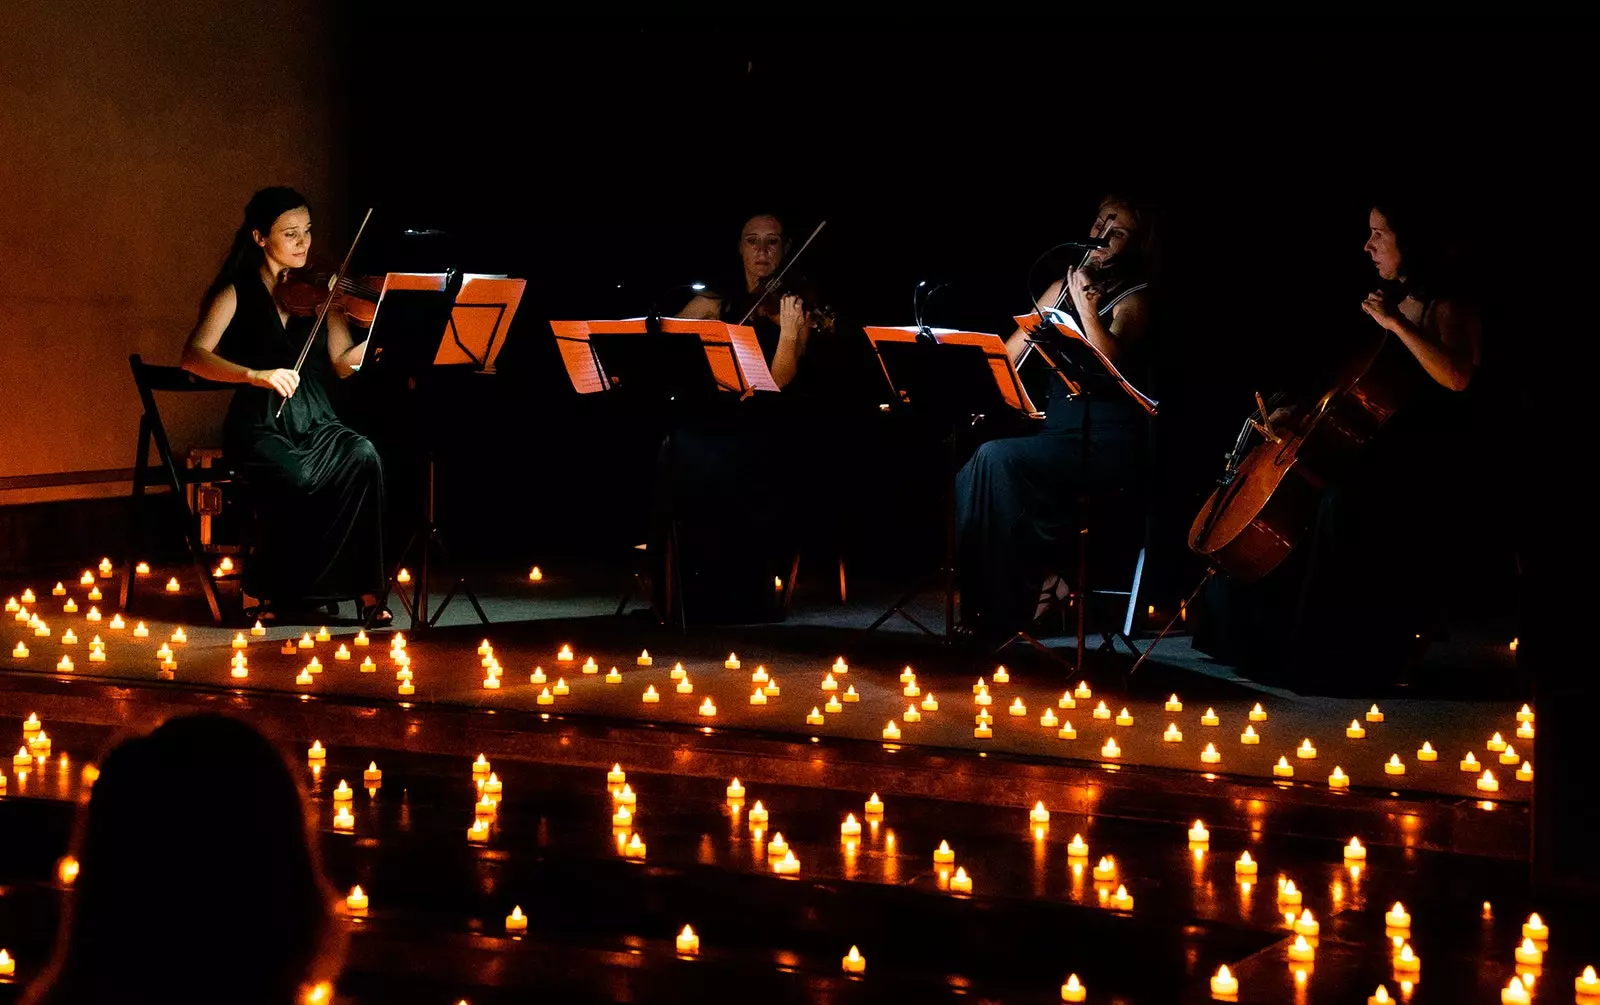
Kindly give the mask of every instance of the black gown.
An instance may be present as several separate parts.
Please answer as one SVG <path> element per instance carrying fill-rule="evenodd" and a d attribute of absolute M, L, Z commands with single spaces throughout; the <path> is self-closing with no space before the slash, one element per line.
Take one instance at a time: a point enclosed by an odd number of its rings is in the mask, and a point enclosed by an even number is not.
<path fill-rule="evenodd" d="M 224 453 L 241 473 L 255 511 L 253 553 L 244 566 L 243 585 L 246 593 L 281 605 L 298 600 L 327 601 L 380 593 L 384 578 L 381 553 L 384 488 L 382 467 L 372 442 L 339 421 L 329 400 L 326 383 L 333 375 L 324 329 L 307 356 L 299 386 L 278 418 L 279 395 L 269 389 L 246 385 L 235 392 L 224 423 Z M 276 303 L 262 282 L 249 276 L 233 283 L 238 305 L 214 352 L 223 358 L 251 369 L 292 368 L 313 322 L 311 318 L 291 318 L 287 328 L 281 323 Z"/>
<path fill-rule="evenodd" d="M 1148 435 L 1146 415 L 1112 379 L 1083 381 L 1084 394 L 1072 396 L 1053 374 L 1044 428 L 1034 435 L 990 440 L 980 446 L 958 474 L 956 484 L 957 564 L 963 621 L 973 628 L 1004 634 L 1021 629 L 1031 621 L 1047 574 L 1073 566 L 1080 494 L 1103 495 L 1108 488 L 1135 486 Z M 1144 287 L 1141 283 L 1107 299 L 1097 313 L 1108 318 L 1118 301 Z M 1139 374 L 1137 360 L 1125 360 L 1124 373 Z M 1085 420 L 1089 426 L 1085 452 Z"/>

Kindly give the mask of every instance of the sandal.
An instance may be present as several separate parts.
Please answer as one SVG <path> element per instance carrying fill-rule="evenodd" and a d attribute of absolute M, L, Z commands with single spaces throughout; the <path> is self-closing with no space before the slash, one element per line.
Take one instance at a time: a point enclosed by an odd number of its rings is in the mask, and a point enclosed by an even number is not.
<path fill-rule="evenodd" d="M 1040 592 L 1033 617 L 1035 621 L 1043 617 L 1055 608 L 1069 599 L 1071 595 L 1071 586 L 1062 576 L 1053 573 L 1045 579 Z"/>
<path fill-rule="evenodd" d="M 375 604 L 371 605 L 364 605 L 361 609 L 361 622 L 364 627 L 371 627 L 375 629 L 388 628 L 393 624 L 393 615 L 389 608 Z"/>

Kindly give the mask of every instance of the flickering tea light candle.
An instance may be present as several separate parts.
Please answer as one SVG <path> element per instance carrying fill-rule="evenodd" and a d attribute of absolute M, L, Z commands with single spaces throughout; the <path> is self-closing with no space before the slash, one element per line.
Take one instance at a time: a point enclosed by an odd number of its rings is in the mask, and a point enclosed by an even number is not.
<path fill-rule="evenodd" d="M 73 598 L 69 597 L 63 605 L 63 613 L 76 613 L 78 609 L 78 606 Z"/>
<path fill-rule="evenodd" d="M 1356 837 L 1352 837 L 1351 841 L 1344 849 L 1344 858 L 1346 862 L 1363 861 L 1367 858 L 1367 850 Z"/>
<path fill-rule="evenodd" d="M 749 812 L 748 817 L 751 824 L 757 826 L 764 825 L 768 822 L 769 816 L 769 812 L 758 799 Z"/>
<path fill-rule="evenodd" d="M 1063 721 L 1060 728 L 1056 731 L 1059 739 L 1068 740 L 1076 739 L 1077 733 L 1070 721 Z"/>
<path fill-rule="evenodd" d="M 360 673 L 375 673 L 376 669 L 376 665 L 372 660 L 370 656 L 364 658 L 358 668 Z"/>
<path fill-rule="evenodd" d="M 92 606 L 85 616 L 85 620 L 92 623 L 97 623 L 101 621 L 103 617 L 96 607 Z M 179 629 L 180 634 L 183 629 Z"/>
<path fill-rule="evenodd" d="M 630 827 L 633 815 L 629 809 L 625 806 L 619 806 L 612 816 L 612 826 L 616 829 L 626 829 Z"/>
<path fill-rule="evenodd" d="M 1411 916 L 1404 908 L 1402 903 L 1397 901 L 1384 916 L 1386 928 L 1400 930 L 1409 929 L 1411 924 Z"/>
<path fill-rule="evenodd" d="M 955 874 L 949 878 L 949 887 L 951 892 L 961 894 L 968 895 L 972 893 L 973 884 L 971 879 L 962 867 L 958 867 Z"/>
<path fill-rule="evenodd" d="M 36 756 L 47 756 L 51 749 L 51 741 L 47 733 L 43 730 L 27 741 L 28 749 Z"/>
<path fill-rule="evenodd" d="M 342 778 L 332 793 L 332 797 L 335 802 L 347 802 L 353 800 L 353 791 Z"/>
<path fill-rule="evenodd" d="M 859 695 L 855 690 L 853 685 L 848 685 L 843 696 L 843 701 L 849 703 L 859 701 Z"/>
<path fill-rule="evenodd" d="M 19 747 L 18 753 L 13 756 L 12 761 L 15 768 L 26 768 L 31 766 L 33 758 L 26 747 Z"/>
<path fill-rule="evenodd" d="M 1258 701 L 1249 712 L 1248 715 L 1249 722 L 1262 722 L 1267 721 L 1268 715 L 1261 704 Z"/>
<path fill-rule="evenodd" d="M 1524 966 L 1537 966 L 1542 963 L 1544 955 L 1531 938 L 1525 937 L 1522 942 L 1514 951 L 1514 958 L 1517 963 Z"/>
<path fill-rule="evenodd" d="M 592 657 L 588 657 L 581 668 L 581 672 L 586 675 L 591 675 L 599 673 L 598 665 Z"/>
<path fill-rule="evenodd" d="M 37 733 L 41 730 L 42 725 L 36 713 L 30 713 L 28 717 L 24 722 L 22 726 L 23 732 L 25 736 Z"/>
<path fill-rule="evenodd" d="M 800 869 L 800 863 L 791 849 L 784 854 L 783 858 L 772 863 L 773 871 L 779 875 L 797 875 Z"/>
<path fill-rule="evenodd" d="M 1070 691 L 1064 691 L 1057 703 L 1057 708 L 1070 710 L 1076 708 L 1076 702 Z"/>
<path fill-rule="evenodd" d="M 748 700 L 751 705 L 763 705 L 767 704 L 767 698 L 764 692 L 760 688 L 756 688 Z"/>
<path fill-rule="evenodd" d="M 1476 780 L 1476 787 L 1479 791 L 1488 792 L 1497 792 L 1499 789 L 1499 784 L 1493 775 L 1491 771 L 1486 769 L 1481 777 Z"/>
<path fill-rule="evenodd" d="M 20 611 L 21 606 L 15 595 L 7 599 L 4 610 L 8 613 L 14 613 Z"/>
<path fill-rule="evenodd" d="M 69 656 L 63 655 L 56 668 L 61 671 L 73 671 L 75 668 L 73 662 Z"/>
<path fill-rule="evenodd" d="M 746 789 L 736 776 L 726 788 L 725 793 L 728 800 L 741 800 L 745 797 Z"/>
<path fill-rule="evenodd" d="M 741 665 L 736 653 L 730 652 L 729 656 L 724 662 L 725 669 L 732 670 L 739 670 Z"/>
<path fill-rule="evenodd" d="M 395 679 L 402 682 L 410 682 L 413 678 L 413 673 L 407 667 L 403 667 L 396 672 Z"/>
<path fill-rule="evenodd" d="M 992 727 L 989 721 L 985 719 L 980 719 L 974 729 L 974 737 L 980 739 L 990 739 L 993 735 Z"/>
<path fill-rule="evenodd" d="M 675 688 L 676 692 L 680 694 L 688 694 L 693 693 L 693 685 L 689 678 L 686 676 L 679 680 Z"/>
<path fill-rule="evenodd" d="M 467 836 L 468 841 L 474 843 L 486 843 L 490 833 L 490 820 L 479 818 L 468 828 Z"/>
<path fill-rule="evenodd" d="M 1496 732 L 1486 744 L 1486 748 L 1491 752 L 1499 753 L 1505 750 L 1507 744 L 1500 733 Z"/>
<path fill-rule="evenodd" d="M 355 885 L 351 890 L 345 901 L 347 909 L 351 914 L 364 915 L 368 912 L 369 898 L 359 885 Z"/>
<path fill-rule="evenodd" d="M 676 952 L 681 955 L 689 956 L 698 954 L 700 946 L 699 937 L 689 925 L 685 925 L 681 932 L 677 936 L 675 942 Z"/>
<path fill-rule="evenodd" d="M 569 645 L 562 645 L 559 650 L 556 657 L 558 662 L 572 662 L 574 659 L 573 651 Z"/>
<path fill-rule="evenodd" d="M 1241 743 L 1245 745 L 1259 745 L 1260 737 L 1255 731 L 1253 725 L 1247 725 L 1245 731 L 1241 734 L 1240 739 Z"/>
<path fill-rule="evenodd" d="M 1132 911 L 1134 904 L 1134 898 L 1128 894 L 1125 885 L 1119 885 L 1116 891 L 1110 898 L 1110 904 L 1115 909 L 1125 911 Z"/>
<path fill-rule="evenodd" d="M 1092 878 L 1098 882 L 1109 882 L 1115 879 L 1116 875 L 1115 859 L 1111 856 L 1102 856 L 1092 870 Z"/>
<path fill-rule="evenodd" d="M 1215 727 L 1220 725 L 1220 719 L 1212 708 L 1208 707 L 1201 717 L 1201 725 L 1208 727 Z"/>
<path fill-rule="evenodd" d="M 1004 665 L 999 665 L 991 678 L 996 683 L 1008 683 L 1011 678 L 1007 669 Z"/>
<path fill-rule="evenodd" d="M 905 685 L 903 689 L 903 695 L 907 697 L 920 697 L 921 691 L 914 678 L 913 680 Z"/>
<path fill-rule="evenodd" d="M 1297 757 L 1301 759 L 1314 759 L 1317 755 L 1316 749 L 1309 738 L 1305 738 L 1302 743 L 1296 750 Z"/>
<path fill-rule="evenodd" d="M 864 812 L 869 817 L 878 816 L 882 816 L 885 810 L 885 805 L 876 792 L 873 792 L 864 804 Z"/>
<path fill-rule="evenodd" d="M 1207 743 L 1205 749 L 1201 751 L 1200 758 L 1203 764 L 1215 764 L 1220 762 L 1220 753 L 1217 751 L 1212 743 Z"/>
<path fill-rule="evenodd" d="M 164 643 L 156 650 L 155 656 L 159 660 L 165 660 L 173 657 L 173 651 L 168 644 Z"/>
<path fill-rule="evenodd" d="M 515 905 L 512 912 L 505 918 L 505 929 L 508 935 L 512 935 L 526 933 L 528 926 L 528 919 L 521 910 L 520 905 Z"/>
<path fill-rule="evenodd" d="M 1123 707 L 1113 720 L 1116 726 L 1125 727 L 1133 725 L 1134 719 L 1127 708 Z"/>
<path fill-rule="evenodd" d="M 374 761 L 369 763 L 369 767 L 363 771 L 363 782 L 368 786 L 373 786 L 381 783 L 382 779 L 382 772 Z"/>
<path fill-rule="evenodd" d="M 1099 720 L 1111 720 L 1112 714 L 1104 700 L 1101 700 L 1092 711 L 1093 718 Z"/>
<path fill-rule="evenodd" d="M 806 715 L 805 720 L 807 725 L 823 725 L 825 721 L 824 715 L 819 708 L 814 706 L 812 710 Z"/>
<path fill-rule="evenodd" d="M 48 638 L 52 633 L 46 622 L 38 621 L 34 630 L 35 637 Z"/>
<path fill-rule="evenodd" d="M 1089 700 L 1092 696 L 1092 692 L 1086 682 L 1081 680 L 1073 693 L 1075 698 L 1081 700 Z"/>
<path fill-rule="evenodd" d="M 1347 789 L 1349 785 L 1349 777 L 1342 771 L 1342 767 L 1336 765 L 1332 773 L 1329 774 L 1328 783 L 1329 787 L 1335 789 Z"/>
<path fill-rule="evenodd" d="M 31 588 L 25 588 L 21 594 L 21 605 L 30 605 L 36 603 L 36 597 Z"/>
<path fill-rule="evenodd" d="M 613 666 L 603 678 L 604 682 L 608 684 L 620 684 L 622 681 L 622 676 L 617 667 Z"/>
<path fill-rule="evenodd" d="M 1315 951 L 1304 935 L 1298 935 L 1288 949 L 1287 954 L 1290 961 L 1299 962 L 1310 962 L 1314 960 Z"/>
<path fill-rule="evenodd" d="M 882 732 L 882 737 L 886 740 L 898 740 L 901 736 L 901 732 L 892 719 L 886 725 Z"/>
<path fill-rule="evenodd" d="M 1461 771 L 1467 773 L 1476 773 L 1480 765 L 1472 752 L 1468 751 L 1464 758 L 1460 762 L 1459 766 Z"/>
<path fill-rule="evenodd" d="M 314 740 L 307 752 L 307 758 L 311 761 L 323 761 L 326 757 L 326 750 L 320 742 L 320 740 Z"/>
<path fill-rule="evenodd" d="M 630 806 L 636 805 L 637 799 L 636 793 L 631 789 L 631 785 L 623 783 L 620 789 L 614 790 L 612 794 L 615 802 L 621 805 Z"/>
<path fill-rule="evenodd" d="M 309 686 L 313 681 L 312 675 L 306 670 L 302 669 L 296 676 L 295 681 L 296 685 L 301 686 Z"/>
<path fill-rule="evenodd" d="M 1593 966 L 1586 966 L 1580 976 L 1575 979 L 1575 990 L 1578 995 L 1589 996 L 1600 996 L 1600 977 Z"/>
<path fill-rule="evenodd" d="M 1522 759 L 1513 746 L 1508 744 L 1504 752 L 1501 753 L 1499 759 L 1501 764 L 1508 765 L 1514 765 L 1519 764 Z"/>
<path fill-rule="evenodd" d="M 642 696 L 642 702 L 651 704 L 659 703 L 661 697 L 652 684 L 648 685 Z"/>
<path fill-rule="evenodd" d="M 861 835 L 861 824 L 851 812 L 842 823 L 840 828 L 841 836 L 845 838 L 858 837 Z"/>
<path fill-rule="evenodd" d="M 910 723 L 920 722 L 922 715 L 915 704 L 909 704 L 902 716 L 903 721 Z"/>
<path fill-rule="evenodd" d="M 1532 939 L 1536 942 L 1548 942 L 1550 929 L 1543 922 L 1541 916 L 1537 913 L 1531 913 L 1527 922 L 1521 926 L 1521 933 L 1524 938 Z"/>
<path fill-rule="evenodd" d="M 774 678 L 767 683 L 762 689 L 764 693 L 767 697 L 776 697 L 780 695 L 780 688 L 778 683 Z"/>
<path fill-rule="evenodd" d="M 1053 709 L 1047 707 L 1040 717 L 1040 726 L 1047 728 L 1055 728 L 1058 724 L 1058 720 Z"/>
<path fill-rule="evenodd" d="M 1121 754 L 1121 750 L 1114 738 L 1107 738 L 1100 752 L 1102 757 L 1109 758 L 1120 758 Z"/>
<path fill-rule="evenodd" d="M 1526 739 L 1530 740 L 1535 738 L 1535 731 L 1534 726 L 1530 723 L 1525 723 L 1518 726 L 1516 732 L 1516 736 L 1520 739 Z"/>
<path fill-rule="evenodd" d="M 499 689 L 501 685 L 499 677 L 492 673 L 483 680 L 482 685 L 483 689 Z"/>
<path fill-rule="evenodd" d="M 498 797 L 502 794 L 503 788 L 503 784 L 496 774 L 491 772 L 488 778 L 483 784 L 483 792 L 489 796 Z"/>
<path fill-rule="evenodd" d="M 1515 773 L 1516 780 L 1520 782 L 1531 782 L 1533 779 L 1533 767 L 1529 761 L 1524 761 Z"/>
<path fill-rule="evenodd" d="M 974 702 L 979 706 L 989 706 L 992 702 L 992 698 L 988 691 L 984 690 L 975 695 Z"/>
<path fill-rule="evenodd" d="M 1507 987 L 1501 990 L 1500 997 L 1502 1005 L 1528 1005 L 1531 1001 L 1528 988 L 1524 983 L 1520 975 L 1513 975 L 1509 981 Z"/>
<path fill-rule="evenodd" d="M 1303 909 L 1298 919 L 1293 922 L 1293 929 L 1298 935 L 1308 939 L 1318 937 L 1320 930 L 1320 926 L 1309 909 Z"/>
<path fill-rule="evenodd" d="M 1348 739 L 1360 739 L 1365 737 L 1366 733 L 1365 728 L 1361 726 L 1359 720 L 1353 719 L 1345 731 Z"/>
<path fill-rule="evenodd" d="M 23 641 L 18 641 L 12 652 L 13 657 L 19 659 L 29 657 L 29 650 Z"/>
<path fill-rule="evenodd" d="M 1516 714 L 1515 718 L 1520 723 L 1533 723 L 1535 714 L 1530 705 L 1525 703 Z"/>
<path fill-rule="evenodd" d="M 1237 876 L 1252 877 L 1258 875 L 1258 864 L 1246 850 L 1235 863 L 1235 872 Z"/>
<path fill-rule="evenodd" d="M 340 803 L 337 808 L 332 823 L 335 830 L 344 831 L 352 831 L 355 824 L 355 819 L 347 804 Z"/>
<path fill-rule="evenodd" d="M 1384 769 L 1385 773 L 1392 776 L 1399 776 L 1405 774 L 1406 768 L 1397 753 L 1392 755 L 1390 760 L 1384 764 Z"/>
<path fill-rule="evenodd" d="M 57 596 L 64 596 L 66 593 L 66 589 L 63 582 L 58 581 L 52 589 L 52 595 Z"/>
<path fill-rule="evenodd" d="M 837 695 L 831 695 L 823 706 L 823 710 L 830 714 L 842 712 L 842 705 L 839 700 Z M 926 699 L 923 704 L 923 709 L 928 710 L 937 709 L 937 703 L 934 702 L 931 709 Z"/>
<path fill-rule="evenodd" d="M 821 689 L 825 692 L 833 692 L 838 688 L 838 684 L 832 673 L 827 673 L 821 683 Z"/>
<path fill-rule="evenodd" d="M 556 696 L 567 696 L 570 692 L 570 687 L 563 678 L 558 677 L 556 684 L 549 689 L 552 694 Z"/>
<path fill-rule="evenodd" d="M 1191 844 L 1208 844 L 1210 835 L 1209 831 L 1204 825 L 1201 820 L 1197 819 L 1188 831 L 1188 839 Z"/>
<path fill-rule="evenodd" d="M 843 675 L 848 673 L 850 668 L 843 656 L 839 656 L 832 666 L 832 672 L 839 675 Z"/>
<path fill-rule="evenodd" d="M 410 583 L 412 578 L 408 568 L 403 567 L 396 573 L 396 582 L 403 584 Z"/>
<path fill-rule="evenodd" d="M 1416 754 L 1418 762 L 1436 762 L 1438 756 L 1437 751 L 1432 747 L 1430 742 L 1425 741 L 1421 748 L 1420 747 Z"/>
<path fill-rule="evenodd" d="M 1170 712 L 1182 712 L 1183 706 L 1177 695 L 1173 693 L 1164 705 L 1164 710 Z"/>
<path fill-rule="evenodd" d="M 78 638 L 71 628 L 67 628 L 62 634 L 60 638 L 60 643 L 64 645 L 74 645 L 78 642 Z M 170 658 L 172 654 L 172 650 L 164 643 L 160 651 L 166 654 L 161 658 Z"/>
<path fill-rule="evenodd" d="M 699 707 L 698 712 L 702 717 L 712 717 L 716 715 L 717 711 L 712 699 L 708 696 Z"/>
<path fill-rule="evenodd" d="M 1277 902 L 1283 906 L 1301 906 L 1303 895 L 1291 879 L 1286 879 L 1280 885 L 1277 894 Z"/>
<path fill-rule="evenodd" d="M 1027 715 L 1027 710 L 1022 698 L 1018 696 L 1009 707 L 1009 711 L 1012 716 L 1021 717 Z"/>
<path fill-rule="evenodd" d="M 993 722 L 993 718 L 990 714 L 987 709 L 980 709 L 978 713 L 975 717 L 975 722 L 980 725 L 990 726 Z"/>
<path fill-rule="evenodd" d="M 1210 990 L 1213 995 L 1231 998 L 1238 994 L 1239 984 L 1226 965 L 1221 965 L 1214 976 L 1210 978 Z"/>

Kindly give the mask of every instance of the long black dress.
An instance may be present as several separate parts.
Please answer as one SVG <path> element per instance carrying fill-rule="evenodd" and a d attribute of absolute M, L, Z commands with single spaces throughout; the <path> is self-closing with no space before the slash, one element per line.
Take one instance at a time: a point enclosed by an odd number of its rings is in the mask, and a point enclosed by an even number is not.
<path fill-rule="evenodd" d="M 1071 563 L 1081 493 L 1101 495 L 1109 488 L 1135 486 L 1148 432 L 1146 415 L 1113 380 L 1092 378 L 1080 384 L 1085 393 L 1073 396 L 1053 374 L 1044 428 L 1035 435 L 991 440 L 981 445 L 957 475 L 956 492 L 959 580 L 963 621 L 975 628 L 1000 633 L 1015 631 L 1031 621 L 1046 575 Z M 1145 287 L 1141 283 L 1107 297 L 1096 313 L 1108 319 L 1119 301 Z M 1139 362 L 1131 358 L 1118 368 L 1129 374 L 1141 373 Z"/>
<path fill-rule="evenodd" d="M 306 358 L 299 387 L 278 418 L 279 395 L 269 389 L 245 385 L 235 392 L 224 425 L 224 453 L 242 473 L 255 510 L 253 555 L 244 565 L 244 591 L 280 605 L 299 600 L 335 600 L 382 592 L 383 473 L 378 454 L 368 439 L 338 421 L 324 384 L 333 375 L 324 330 Z M 251 369 L 292 368 L 312 324 L 311 318 L 291 318 L 286 329 L 266 285 L 251 276 L 234 282 L 237 307 L 215 350 L 218 356 Z"/>

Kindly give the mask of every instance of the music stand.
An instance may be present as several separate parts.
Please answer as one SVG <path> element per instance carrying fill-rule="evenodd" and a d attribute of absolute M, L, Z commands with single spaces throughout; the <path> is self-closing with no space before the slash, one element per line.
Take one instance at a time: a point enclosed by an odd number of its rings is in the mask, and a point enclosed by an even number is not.
<path fill-rule="evenodd" d="M 741 400 L 758 392 L 777 392 L 782 390 L 771 375 L 753 328 L 718 321 L 650 316 L 630 319 L 550 322 L 568 376 L 578 394 L 607 393 L 631 396 L 668 406 L 670 418 L 665 465 L 670 471 L 674 462 L 671 445 L 684 417 L 732 394 Z M 656 612 L 659 621 L 664 625 L 676 608 L 681 630 L 687 633 L 687 618 L 682 599 L 676 521 L 668 534 L 664 590 L 665 610 Z"/>
<path fill-rule="evenodd" d="M 941 573 L 945 612 L 944 641 L 953 639 L 955 622 L 956 535 L 955 480 L 959 470 L 961 431 L 972 427 L 986 415 L 1016 411 L 1033 416 L 1035 411 L 999 335 L 946 329 L 907 327 L 869 327 L 865 329 L 895 398 L 906 410 L 929 418 L 946 431 L 944 437 L 949 454 L 944 483 L 945 554 Z M 908 589 L 866 629 L 873 632 L 897 614 L 926 634 L 937 635 L 903 608 L 923 590 L 919 585 Z"/>
<path fill-rule="evenodd" d="M 1045 361 L 1055 379 L 1061 380 L 1074 395 L 1086 394 L 1085 386 L 1113 383 L 1149 416 L 1157 415 L 1158 402 L 1138 389 L 1080 330 L 1075 317 L 1059 309 L 1041 309 L 1013 319 L 1028 336 L 1028 344 Z M 1090 595 L 1087 569 L 1090 528 L 1087 516 L 1090 500 L 1088 471 L 1091 451 L 1093 407 L 1085 409 L 1080 435 L 1080 471 L 1083 476 L 1080 488 L 1077 581 L 1074 588 L 1077 603 L 1074 671 L 1082 673 L 1086 641 L 1087 611 Z M 996 654 L 1018 642 L 1025 642 L 1055 662 L 1065 665 L 1064 661 L 1028 631 L 1019 630 L 995 650 Z M 1117 634 L 1136 655 L 1142 655 L 1127 635 L 1127 624 Z M 1139 559 L 1141 570 L 1144 559 L 1142 551 Z"/>
<path fill-rule="evenodd" d="M 397 595 L 408 613 L 413 632 L 433 627 L 459 591 L 465 594 L 483 624 L 490 623 L 464 573 L 457 576 L 445 598 L 429 615 L 429 590 L 435 550 L 442 565 L 450 561 L 435 514 L 436 454 L 428 413 L 431 402 L 428 379 L 435 367 L 465 368 L 476 373 L 490 373 L 526 284 L 524 280 L 450 273 L 391 273 L 386 278 L 358 369 L 394 384 L 417 390 L 421 395 L 416 413 L 424 431 L 426 468 L 423 512 L 391 570 L 375 612 L 382 609 L 391 594 Z M 396 593 L 399 573 L 415 550 L 419 553 L 418 574 L 413 577 L 410 597 L 403 588 Z"/>

